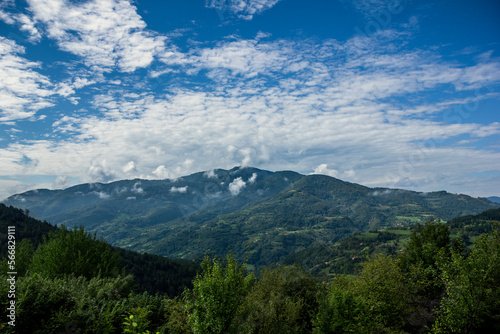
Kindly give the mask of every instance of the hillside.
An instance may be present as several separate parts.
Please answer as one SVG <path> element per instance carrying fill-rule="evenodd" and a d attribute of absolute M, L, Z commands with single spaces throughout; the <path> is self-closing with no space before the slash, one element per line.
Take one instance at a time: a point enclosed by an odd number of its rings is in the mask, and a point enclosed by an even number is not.
<path fill-rule="evenodd" d="M 132 274 L 138 291 L 147 291 L 152 294 L 159 293 L 166 294 L 171 297 L 180 295 L 184 289 L 191 286 L 191 282 L 200 268 L 198 264 L 192 262 L 173 260 L 156 255 L 144 254 L 118 248 L 113 248 L 119 252 L 122 265 L 124 268 L 124 274 Z M 1 231 L 7 231 L 7 226 L 15 226 L 15 239 L 17 246 L 22 240 L 29 239 L 35 250 L 44 240 L 51 232 L 56 232 L 58 228 L 46 222 L 42 222 L 36 219 L 30 217 L 22 210 L 0 204 L 0 227 Z M 2 250 L 0 254 L 0 261 L 7 256 L 7 235 L 4 233 L 0 233 L 0 247 Z"/>
<path fill-rule="evenodd" d="M 34 217 L 69 226 L 82 225 L 88 230 L 97 232 L 112 244 L 128 249 L 176 258 L 190 259 L 200 257 L 208 250 L 218 255 L 231 251 L 239 258 L 247 258 L 250 264 L 259 266 L 283 260 L 288 255 L 311 246 L 336 241 L 355 233 L 425 221 L 432 217 L 448 220 L 456 217 L 478 213 L 499 206 L 487 200 L 452 194 L 443 191 L 428 193 L 382 188 L 371 188 L 322 175 L 302 175 L 291 171 L 273 172 L 252 168 L 234 168 L 230 170 L 218 170 L 197 173 L 174 180 L 126 180 L 103 184 L 83 184 L 63 190 L 38 190 L 12 196 L 6 200 L 6 204 L 28 209 Z"/>
<path fill-rule="evenodd" d="M 500 197 L 496 196 L 491 196 L 493 197 L 488 197 L 487 199 L 494 203 L 500 204 Z"/>
<path fill-rule="evenodd" d="M 335 243 L 318 244 L 289 255 L 282 262 L 287 265 L 299 264 L 307 271 L 318 277 L 328 280 L 338 274 L 355 274 L 361 270 L 361 265 L 368 257 L 376 254 L 397 255 L 404 249 L 412 233 L 415 229 L 415 224 L 405 227 L 389 228 L 373 231 L 358 233 Z M 466 246 L 470 247 L 475 239 L 483 233 L 492 233 L 495 224 L 500 226 L 500 209 L 491 209 L 475 215 L 469 215 L 455 218 L 447 222 L 441 222 L 449 227 L 451 239 L 460 237 Z"/>

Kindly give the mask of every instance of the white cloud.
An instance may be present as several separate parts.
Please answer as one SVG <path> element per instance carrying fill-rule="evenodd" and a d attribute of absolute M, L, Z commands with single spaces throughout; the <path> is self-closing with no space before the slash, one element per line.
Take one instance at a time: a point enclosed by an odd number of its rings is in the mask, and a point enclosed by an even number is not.
<path fill-rule="evenodd" d="M 37 140 L 28 143 L 20 142 L 0 149 L 0 175 L 17 175 L 23 154 L 39 163 L 29 166 L 29 172 L 44 175 L 59 174 L 77 176 L 82 180 L 101 181 L 128 177 L 129 171 L 150 179 L 176 178 L 193 172 L 244 165 L 252 165 L 273 170 L 295 170 L 306 174 L 312 171 L 374 186 L 408 185 L 413 182 L 423 189 L 447 188 L 447 183 L 461 178 L 448 172 L 461 165 L 460 175 L 498 170 L 500 155 L 496 149 L 487 150 L 470 141 L 468 146 L 437 146 L 436 141 L 463 141 L 465 135 L 477 140 L 499 136 L 499 124 L 471 124 L 464 115 L 455 124 L 444 118 L 457 116 L 446 114 L 465 103 L 476 102 L 480 104 L 494 94 L 487 87 L 500 81 L 499 61 L 487 57 L 473 65 L 444 60 L 431 51 L 411 50 L 400 46 L 406 37 L 390 31 L 367 37 L 355 37 L 345 42 L 333 41 L 267 41 L 257 38 L 249 40 L 239 39 L 218 44 L 213 48 L 199 48 L 183 55 L 183 69 L 190 73 L 185 80 L 203 80 L 203 86 L 172 89 L 162 95 L 155 95 L 146 89 L 140 92 L 126 80 L 120 81 L 120 86 L 95 93 L 91 106 L 103 117 L 82 115 L 77 118 L 62 118 L 53 125 L 61 131 L 72 132 L 73 136 L 61 141 Z M 232 193 L 238 193 L 247 183 L 235 180 Z M 141 161 L 131 169 L 131 151 L 135 161 Z M 444 178 L 430 178 L 440 172 Z"/>
<path fill-rule="evenodd" d="M 110 168 L 108 166 L 106 159 L 95 159 L 91 164 L 87 172 L 88 179 L 95 182 L 105 182 L 113 180 L 115 177 L 115 172 Z"/>
<path fill-rule="evenodd" d="M 66 176 L 57 176 L 52 185 L 52 189 L 63 189 L 68 187 L 70 182 L 70 179 Z"/>
<path fill-rule="evenodd" d="M 322 164 L 315 168 L 315 169 L 313 173 L 311 174 L 321 174 L 326 175 L 337 178 L 339 175 L 340 174 L 338 170 L 332 169 L 328 169 L 328 168 L 327 164 Z"/>
<path fill-rule="evenodd" d="M 382 191 L 379 191 L 377 190 L 371 193 L 372 196 L 382 196 L 391 194 L 394 191 L 390 189 L 386 189 Z"/>
<path fill-rule="evenodd" d="M 104 192 L 101 192 L 93 191 L 92 194 L 96 195 L 101 199 L 106 199 L 110 198 L 110 195 Z"/>
<path fill-rule="evenodd" d="M 154 175 L 158 178 L 161 179 L 165 179 L 169 178 L 170 174 L 170 173 L 163 164 L 159 166 L 151 173 Z"/>
<path fill-rule="evenodd" d="M 210 178 L 215 178 L 217 177 L 215 173 L 215 170 L 212 169 L 207 171 L 203 174 L 207 177 Z"/>
<path fill-rule="evenodd" d="M 258 175 L 256 174 L 258 173 L 253 173 L 250 179 L 249 178 L 247 182 L 250 184 L 256 183 L 255 182 L 256 180 Z"/>
<path fill-rule="evenodd" d="M 144 191 L 142 187 L 140 186 L 141 184 L 141 182 L 138 182 L 134 183 L 134 184 L 131 190 L 131 191 L 136 193 L 139 194 L 140 194 L 144 193 Z"/>
<path fill-rule="evenodd" d="M 210 70 L 209 76 L 216 78 L 226 75 L 226 70 L 233 75 L 242 76 L 249 78 L 265 73 L 269 73 L 281 70 L 288 61 L 286 53 L 289 49 L 289 43 L 282 41 L 280 47 L 277 49 L 278 43 L 259 43 L 257 39 L 251 40 L 239 40 L 223 43 L 213 48 L 207 48 L 195 50 L 189 59 L 197 68 Z"/>
<path fill-rule="evenodd" d="M 173 193 L 187 193 L 188 186 L 181 187 L 177 187 L 173 186 L 172 188 L 171 186 L 170 192 Z"/>
<path fill-rule="evenodd" d="M 74 3 L 64 0 L 28 0 L 30 10 L 33 14 L 33 21 L 43 23 L 46 28 L 46 33 L 50 38 L 55 39 L 62 50 L 82 57 L 87 66 L 107 71 L 116 67 L 124 72 L 132 72 L 137 69 L 149 66 L 158 52 L 164 49 L 164 42 L 165 38 L 146 30 L 146 24 L 137 13 L 137 8 L 126 0 L 96 0 Z"/>
<path fill-rule="evenodd" d="M 206 7 L 216 9 L 220 15 L 221 19 L 224 19 L 224 15 L 227 11 L 231 13 L 242 19 L 251 20 L 253 16 L 273 7 L 277 3 L 281 0 L 206 0 Z"/>
<path fill-rule="evenodd" d="M 39 42 L 41 38 L 41 34 L 35 26 L 35 22 L 28 15 L 20 13 L 13 13 L 13 9 L 15 8 L 16 4 L 13 2 L 4 0 L 0 5 L 0 20 L 4 21 L 6 24 L 13 25 L 17 25 L 22 34 L 28 34 L 27 38 L 16 34 L 12 36 L 23 42 L 27 42 L 34 43 Z M 6 8 L 10 8 L 9 13 L 3 10 Z"/>
<path fill-rule="evenodd" d="M 134 161 L 129 161 L 126 165 L 122 167 L 122 171 L 127 174 L 133 172 L 135 172 L 137 170 Z"/>
<path fill-rule="evenodd" d="M 51 96 L 55 94 L 54 87 L 49 78 L 35 71 L 41 64 L 32 62 L 18 55 L 25 52 L 24 48 L 18 45 L 13 41 L 0 36 L 0 122 L 10 121 L 28 118 L 34 115 L 38 110 L 52 106 Z"/>
<path fill-rule="evenodd" d="M 228 188 L 232 195 L 234 196 L 238 195 L 241 191 L 246 185 L 246 182 L 241 179 L 243 178 L 239 177 L 235 179 L 228 185 Z"/>

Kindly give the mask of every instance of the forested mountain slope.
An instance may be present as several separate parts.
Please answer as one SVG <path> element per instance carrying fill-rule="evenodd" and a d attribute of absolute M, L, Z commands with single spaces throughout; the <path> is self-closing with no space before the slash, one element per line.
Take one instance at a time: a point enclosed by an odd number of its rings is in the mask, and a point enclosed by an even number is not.
<path fill-rule="evenodd" d="M 223 254 L 231 250 L 238 258 L 248 258 L 249 264 L 262 265 L 280 261 L 290 254 L 318 243 L 334 242 L 353 233 L 426 221 L 432 217 L 448 220 L 459 216 L 478 213 L 499 206 L 485 199 L 453 194 L 444 191 L 428 193 L 382 188 L 371 188 L 322 175 L 303 175 L 289 171 L 273 172 L 252 168 L 235 168 L 228 170 L 216 170 L 197 173 L 174 180 L 126 180 L 103 184 L 83 184 L 63 190 L 52 191 L 46 190 L 31 191 L 8 198 L 5 203 L 30 210 L 33 216 L 55 223 L 64 223 L 69 226 L 81 225 L 91 231 L 96 231 L 112 244 L 125 248 L 167 256 L 171 258 L 194 258 L 202 256 L 208 250 L 216 254 Z"/>
<path fill-rule="evenodd" d="M 191 286 L 191 282 L 200 268 L 198 264 L 191 261 L 183 261 L 173 260 L 160 256 L 148 254 L 143 254 L 114 247 L 114 250 L 118 252 L 121 264 L 124 268 L 123 274 L 133 274 L 136 288 L 140 291 L 147 291 L 152 294 L 157 293 L 161 293 L 166 294 L 172 297 L 180 294 L 186 288 Z M 21 256 L 22 251 L 19 251 L 21 242 L 25 245 L 28 241 L 34 252 L 48 237 L 50 233 L 58 232 L 58 228 L 46 222 L 42 222 L 27 215 L 25 211 L 0 204 L 0 245 L 1 251 L 0 256 L 0 260 L 4 259 L 7 255 L 7 235 L 6 233 L 8 226 L 15 226 L 15 236 L 16 248 L 18 252 L 17 263 L 18 268 L 27 266 L 22 262 L 28 260 Z"/>

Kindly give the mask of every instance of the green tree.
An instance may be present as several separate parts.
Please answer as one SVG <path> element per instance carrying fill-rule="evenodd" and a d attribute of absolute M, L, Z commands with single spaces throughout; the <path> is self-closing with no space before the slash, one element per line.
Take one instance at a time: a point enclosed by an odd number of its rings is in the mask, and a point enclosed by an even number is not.
<path fill-rule="evenodd" d="M 30 270 L 49 278 L 57 278 L 72 274 L 76 276 L 82 276 L 88 279 L 98 276 L 105 277 L 117 277 L 121 272 L 121 262 L 119 254 L 110 247 L 105 241 L 97 239 L 95 234 L 93 235 L 85 231 L 82 227 L 69 230 L 63 226 L 57 232 L 49 234 L 44 243 L 38 247 L 34 254 Z"/>
<path fill-rule="evenodd" d="M 66 329 L 73 328 L 75 333 L 116 333 L 120 328 L 124 316 L 130 313 L 137 305 L 138 295 L 131 295 L 133 280 L 132 276 L 113 278 L 93 278 L 88 280 L 83 277 L 68 276 L 54 279 L 44 277 L 34 272 L 27 276 L 19 278 L 16 283 L 16 327 L 9 326 L 1 333 L 57 333 L 66 332 Z M 8 298 L 0 298 L 0 315 L 2 320 L 6 318 Z M 8 283 L 4 278 L 0 283 L 0 293 L 7 295 Z"/>
<path fill-rule="evenodd" d="M 474 243 L 474 247 L 465 258 L 461 252 L 452 252 L 451 261 L 441 263 L 442 267 L 442 276 L 446 289 L 446 294 L 441 303 L 438 316 L 432 329 L 432 333 L 485 333 L 500 332 L 500 274 L 500 234 L 497 230 L 492 233 L 479 236 Z"/>
<path fill-rule="evenodd" d="M 202 264 L 203 271 L 196 278 L 193 282 L 193 287 L 192 291 L 187 291 L 185 295 L 186 304 L 189 316 L 189 321 L 195 334 L 222 333 L 227 333 L 230 329 L 231 323 L 240 304 L 252 285 L 254 278 L 252 274 L 246 275 L 245 271 L 230 254 L 224 263 L 216 258 L 212 259 L 207 255 Z"/>
<path fill-rule="evenodd" d="M 450 255 L 450 232 L 448 226 L 439 221 L 437 222 L 431 219 L 423 225 L 417 224 L 415 229 L 412 233 L 403 253 L 399 256 L 398 265 L 407 276 L 412 290 L 417 295 L 427 298 L 439 297 L 444 287 L 440 275 L 440 269 L 437 264 L 438 259 L 447 260 Z"/>
<path fill-rule="evenodd" d="M 463 250 L 463 246 L 458 238 L 451 247 L 449 227 L 440 221 L 435 221 L 432 219 L 423 224 L 418 224 L 412 233 L 403 253 L 398 257 L 398 265 L 405 276 L 407 288 L 411 291 L 410 298 L 411 313 L 407 321 L 406 329 L 417 332 L 421 332 L 434 322 L 434 309 L 439 303 L 442 297 L 445 287 L 441 277 L 441 268 L 437 263 L 449 261 L 451 249 L 459 250 Z"/>
<path fill-rule="evenodd" d="M 450 241 L 450 236 L 449 227 L 440 221 L 436 222 L 432 219 L 423 224 L 417 224 L 415 229 L 412 233 L 401 259 L 401 265 L 405 266 L 409 266 L 417 264 L 421 264 L 425 267 L 436 267 L 436 258 L 439 252 L 444 252 L 449 253 Z"/>
<path fill-rule="evenodd" d="M 353 280 L 345 276 L 337 276 L 326 290 L 318 296 L 319 302 L 318 312 L 314 320 L 314 334 L 330 334 L 357 333 L 370 332 L 370 317 L 368 304 L 361 297 L 357 295 L 353 285 Z"/>
<path fill-rule="evenodd" d="M 377 254 L 362 264 L 363 268 L 361 273 L 354 281 L 354 288 L 358 296 L 368 305 L 373 325 L 373 328 L 369 331 L 379 331 L 387 329 L 396 330 L 401 330 L 404 326 L 408 310 L 409 292 L 404 276 L 393 257 Z"/>
<path fill-rule="evenodd" d="M 16 245 L 15 252 L 15 260 L 14 267 L 18 277 L 26 275 L 28 269 L 31 265 L 32 259 L 34 252 L 33 244 L 30 239 L 23 239 Z M 13 271 L 9 269 L 9 263 L 10 259 L 5 257 L 0 263 L 1 272 L 3 273 Z"/>
<path fill-rule="evenodd" d="M 249 293 L 239 311 L 237 319 L 237 333 L 261 333 L 270 334 L 293 333 L 311 333 L 313 328 L 313 319 L 318 309 L 317 295 L 318 291 L 318 282 L 297 266 L 277 266 L 264 269 L 260 278 Z"/>

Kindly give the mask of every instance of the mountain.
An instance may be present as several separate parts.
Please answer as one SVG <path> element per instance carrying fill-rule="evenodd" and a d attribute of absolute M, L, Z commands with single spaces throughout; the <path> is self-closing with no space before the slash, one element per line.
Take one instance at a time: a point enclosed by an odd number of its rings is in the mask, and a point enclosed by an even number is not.
<path fill-rule="evenodd" d="M 36 190 L 9 197 L 4 203 L 29 210 L 34 217 L 69 226 L 82 225 L 88 230 L 97 232 L 112 244 L 128 249 L 176 258 L 190 259 L 203 256 L 207 250 L 219 255 L 231 251 L 241 258 L 247 258 L 249 264 L 259 266 L 280 261 L 290 254 L 315 244 L 333 242 L 357 232 L 426 221 L 431 217 L 446 219 L 477 213 L 500 206 L 487 200 L 452 194 L 443 191 L 427 193 L 385 188 L 371 188 L 322 175 L 303 175 L 290 171 L 271 172 L 254 168 L 236 167 L 230 170 L 220 169 L 192 174 L 175 180 L 126 180 L 103 184 L 99 183 L 78 185 L 64 190 Z"/>
<path fill-rule="evenodd" d="M 491 196 L 493 197 L 488 197 L 487 199 L 494 203 L 500 204 L 500 197 L 496 196 Z"/>

